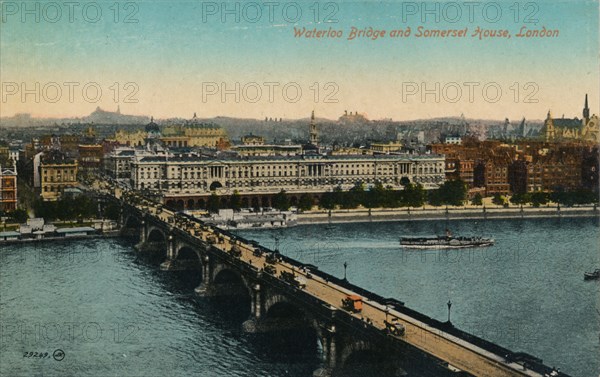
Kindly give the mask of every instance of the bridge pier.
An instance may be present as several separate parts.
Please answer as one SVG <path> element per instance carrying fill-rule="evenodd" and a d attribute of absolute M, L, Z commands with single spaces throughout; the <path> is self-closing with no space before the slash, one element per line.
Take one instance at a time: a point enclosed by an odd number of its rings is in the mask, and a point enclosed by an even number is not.
<path fill-rule="evenodd" d="M 319 368 L 313 372 L 313 377 L 331 377 L 333 374 L 337 366 L 337 339 L 335 325 L 330 325 L 322 331 L 321 341 L 323 350 L 323 366 Z"/>
<path fill-rule="evenodd" d="M 266 329 L 261 323 L 262 306 L 261 301 L 261 287 L 259 283 L 252 285 L 251 306 L 251 318 L 245 321 L 242 325 L 243 331 L 250 333 L 265 332 Z"/>
<path fill-rule="evenodd" d="M 208 255 L 204 255 L 202 258 L 201 268 L 202 272 L 202 280 L 200 285 L 194 290 L 197 295 L 202 296 L 211 296 L 212 292 L 212 282 L 210 270 L 210 259 Z"/>
<path fill-rule="evenodd" d="M 147 237 L 146 221 L 142 218 L 139 233 L 139 242 L 134 247 L 137 251 L 141 251 L 143 250 L 146 243 Z"/>
<path fill-rule="evenodd" d="M 176 260 L 175 249 L 175 244 L 174 239 L 172 234 L 169 234 L 167 238 L 167 257 L 166 261 L 162 262 L 160 265 L 160 269 L 164 271 L 171 270 L 184 270 L 186 269 L 182 262 Z"/>

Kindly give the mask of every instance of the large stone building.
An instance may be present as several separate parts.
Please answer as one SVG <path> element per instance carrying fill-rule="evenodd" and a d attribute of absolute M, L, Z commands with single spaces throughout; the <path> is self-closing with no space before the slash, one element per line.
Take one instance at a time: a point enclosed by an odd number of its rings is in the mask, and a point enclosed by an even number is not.
<path fill-rule="evenodd" d="M 600 141 L 600 125 L 598 116 L 594 114 L 590 118 L 590 111 L 588 105 L 588 98 L 586 93 L 584 107 L 582 113 L 582 119 L 576 118 L 552 118 L 551 112 L 549 111 L 543 127 L 540 131 L 540 135 L 548 142 L 555 141 L 568 140 L 575 141 L 575 140 L 596 142 Z"/>
<path fill-rule="evenodd" d="M 39 188 L 41 198 L 45 201 L 54 201 L 59 199 L 66 188 L 75 188 L 77 185 L 78 161 L 68 157 L 60 151 L 56 150 L 52 150 L 42 153 L 39 160 L 39 165 L 33 167 L 38 169 L 39 182 L 36 182 L 36 188 Z"/>
<path fill-rule="evenodd" d="M 386 186 L 402 189 L 401 179 L 405 177 L 412 182 L 421 184 L 427 189 L 437 188 L 443 182 L 445 177 L 443 157 L 434 155 L 335 156 L 315 155 L 259 157 L 231 157 L 223 159 L 209 159 L 197 157 L 144 157 L 131 163 L 131 184 L 134 189 L 162 194 L 166 203 L 188 208 L 202 208 L 208 196 L 213 192 L 222 195 L 230 195 L 236 190 L 243 198 L 259 195 L 267 198 L 283 189 L 291 195 L 306 193 L 319 194 L 329 191 L 338 186 L 348 189 L 360 182 L 369 187 L 379 182 Z"/>
<path fill-rule="evenodd" d="M 143 146 L 147 137 L 147 133 L 143 130 L 131 131 L 119 130 L 114 134 L 114 139 L 118 144 L 123 145 L 134 147 L 139 146 Z"/>
<path fill-rule="evenodd" d="M 485 195 L 521 193 L 541 191 L 572 190 L 583 188 L 597 190 L 597 148 L 594 143 L 582 141 L 570 142 L 566 141 L 554 142 L 546 142 L 529 140 L 511 144 L 504 144 L 499 141 L 480 141 L 469 140 L 462 145 L 436 144 L 431 145 L 432 152 L 445 155 L 447 180 L 460 179 L 467 183 L 471 192 L 483 187 Z"/>
<path fill-rule="evenodd" d="M 160 140 L 168 147 L 174 148 L 187 147 L 207 147 L 221 149 L 227 149 L 230 145 L 229 138 L 225 130 L 218 125 L 200 122 L 194 113 L 194 118 L 182 124 L 164 127 Z"/>
<path fill-rule="evenodd" d="M 103 160 L 104 172 L 111 177 L 118 180 L 125 180 L 129 181 L 131 177 L 131 164 L 136 158 L 139 159 L 145 157 L 150 157 L 168 154 L 164 151 L 160 152 L 156 152 L 138 148 L 124 147 L 121 146 L 114 149 L 105 155 Z"/>
<path fill-rule="evenodd" d="M 563 146 L 552 150 L 542 149 L 537 153 L 525 156 L 521 159 L 515 160 L 509 167 L 509 179 L 512 193 L 564 191 L 570 191 L 585 188 L 598 190 L 589 183 L 594 181 L 593 171 L 590 175 L 585 176 L 586 168 L 591 167 L 599 160 L 590 155 L 590 165 L 583 164 L 587 149 L 576 146 Z"/>
<path fill-rule="evenodd" d="M 79 159 L 78 159 L 80 168 L 89 171 L 97 171 L 101 169 L 103 165 L 103 159 L 104 153 L 102 144 L 83 144 L 79 146 Z"/>
<path fill-rule="evenodd" d="M 16 164 L 13 160 L 13 166 L 0 166 L 0 212 L 8 212 L 16 210 L 17 206 L 17 171 Z"/>

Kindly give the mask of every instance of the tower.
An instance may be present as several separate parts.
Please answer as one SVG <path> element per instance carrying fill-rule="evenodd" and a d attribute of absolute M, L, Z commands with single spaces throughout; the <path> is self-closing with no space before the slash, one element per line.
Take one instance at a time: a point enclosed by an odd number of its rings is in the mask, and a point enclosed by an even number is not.
<path fill-rule="evenodd" d="M 315 121 L 314 109 L 311 114 L 310 131 L 310 144 L 317 146 L 318 146 L 318 133 Z"/>
<path fill-rule="evenodd" d="M 585 102 L 583 110 L 583 115 L 584 125 L 586 125 L 589 121 L 590 116 L 589 115 L 588 99 L 588 95 L 586 93 L 585 98 Z"/>
<path fill-rule="evenodd" d="M 550 141 L 554 140 L 555 136 L 555 132 L 553 124 L 553 122 L 550 111 L 548 111 L 548 113 L 547 117 L 545 121 L 545 139 L 546 141 Z"/>

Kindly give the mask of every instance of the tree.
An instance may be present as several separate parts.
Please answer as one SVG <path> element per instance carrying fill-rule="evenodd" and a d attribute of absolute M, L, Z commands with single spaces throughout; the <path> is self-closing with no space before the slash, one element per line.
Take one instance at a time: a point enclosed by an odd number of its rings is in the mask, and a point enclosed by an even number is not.
<path fill-rule="evenodd" d="M 538 207 L 541 205 L 547 204 L 548 200 L 548 194 L 544 192 L 535 192 L 531 194 L 531 203 L 534 207 Z"/>
<path fill-rule="evenodd" d="M 283 189 L 273 197 L 273 206 L 280 211 L 286 211 L 289 209 L 290 205 L 289 200 L 284 189 L 283 191 Z"/>
<path fill-rule="evenodd" d="M 474 205 L 479 206 L 483 204 L 482 201 L 482 196 L 480 193 L 476 193 L 472 199 L 471 200 L 471 204 Z"/>
<path fill-rule="evenodd" d="M 234 210 L 234 211 L 239 212 L 241 208 L 241 198 L 239 193 L 236 189 L 230 197 L 229 202 L 229 207 Z"/>
<path fill-rule="evenodd" d="M 361 182 L 357 182 L 354 187 L 351 188 L 348 192 L 344 193 L 344 199 L 341 204 L 342 208 L 348 208 L 348 209 L 357 207 L 361 204 L 365 204 L 366 200 L 365 189 L 364 191 L 364 186 Z"/>
<path fill-rule="evenodd" d="M 498 193 L 495 193 L 492 199 L 492 203 L 496 205 L 502 205 L 502 206 L 506 203 L 506 199 Z"/>
<path fill-rule="evenodd" d="M 420 207 L 424 205 L 427 195 L 426 191 L 421 184 L 415 184 L 411 183 L 406 186 L 403 192 L 403 198 L 402 204 L 406 206 L 415 207 Z"/>
<path fill-rule="evenodd" d="M 525 204 L 530 202 L 530 195 L 526 193 L 516 193 L 510 198 L 510 202 L 516 205 L 520 205 Z"/>
<path fill-rule="evenodd" d="M 57 217 L 56 202 L 46 202 L 41 199 L 36 199 L 33 205 L 33 209 L 36 217 L 44 218 L 46 220 L 55 220 Z"/>
<path fill-rule="evenodd" d="M 308 194 L 302 194 L 299 199 L 298 208 L 303 211 L 309 210 L 313 207 L 314 203 L 312 196 Z"/>
<path fill-rule="evenodd" d="M 411 183 L 409 178 L 405 176 L 400 179 L 400 184 L 405 187 Z"/>
<path fill-rule="evenodd" d="M 332 192 L 325 192 L 321 197 L 320 203 L 320 207 L 326 209 L 333 209 L 335 208 L 335 204 L 334 193 Z"/>
<path fill-rule="evenodd" d="M 26 222 L 29 216 L 28 215 L 27 211 L 24 209 L 19 208 L 15 210 L 8 213 L 6 214 L 16 223 L 17 223 L 21 224 Z"/>
<path fill-rule="evenodd" d="M 442 204 L 457 206 L 461 206 L 466 198 L 467 194 L 467 186 L 462 180 L 458 179 L 444 182 L 439 189 L 440 200 Z"/>
<path fill-rule="evenodd" d="M 340 205 L 340 206 L 344 203 L 345 197 L 345 195 L 340 185 L 337 185 L 333 190 L 332 194 L 333 202 L 334 206 Z"/>
<path fill-rule="evenodd" d="M 207 210 L 211 213 L 216 213 L 219 211 L 220 207 L 220 201 L 219 196 L 215 193 L 213 192 L 207 201 Z"/>
<path fill-rule="evenodd" d="M 427 195 L 427 199 L 429 204 L 435 206 L 440 206 L 444 204 L 443 195 L 443 194 L 440 188 L 433 190 L 429 191 Z"/>

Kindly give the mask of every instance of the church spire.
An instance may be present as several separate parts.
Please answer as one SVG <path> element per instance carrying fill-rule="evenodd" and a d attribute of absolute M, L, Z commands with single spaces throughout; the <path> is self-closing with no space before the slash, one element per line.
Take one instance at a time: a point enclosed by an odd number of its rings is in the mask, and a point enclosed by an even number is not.
<path fill-rule="evenodd" d="M 548 141 L 553 141 L 555 138 L 555 131 L 553 123 L 553 121 L 550 110 L 548 112 L 547 118 L 545 121 L 545 126 L 544 124 L 545 130 L 545 139 L 548 143 Z"/>
<path fill-rule="evenodd" d="M 312 144 L 316 146 L 318 145 L 318 133 L 315 121 L 314 109 L 311 114 L 310 129 L 310 144 Z"/>
<path fill-rule="evenodd" d="M 584 117 L 585 124 L 587 124 L 589 120 L 589 113 L 588 100 L 588 96 L 586 92 L 585 98 L 585 102 L 583 110 L 583 119 Z"/>

